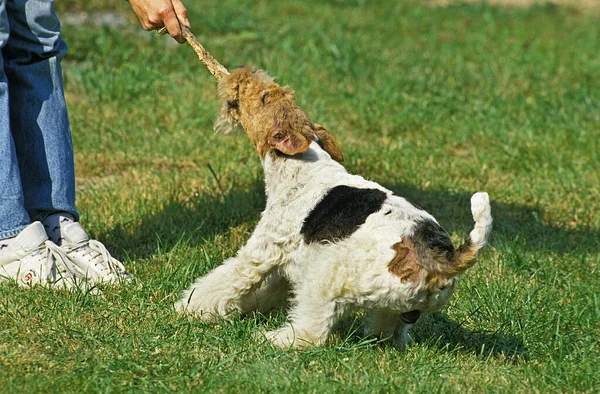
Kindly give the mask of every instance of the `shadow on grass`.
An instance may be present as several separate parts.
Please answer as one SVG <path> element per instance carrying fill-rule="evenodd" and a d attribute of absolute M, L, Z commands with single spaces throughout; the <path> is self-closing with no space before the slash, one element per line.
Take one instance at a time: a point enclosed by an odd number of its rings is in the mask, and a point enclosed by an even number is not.
<path fill-rule="evenodd" d="M 411 331 L 413 337 L 416 343 L 432 343 L 441 348 L 445 348 L 451 351 L 460 351 L 486 358 L 491 357 L 503 357 L 516 362 L 520 360 L 526 361 L 528 357 L 526 349 L 522 341 L 511 335 L 474 331 L 465 328 L 460 324 L 450 319 L 442 312 L 436 312 L 427 316 L 416 324 Z"/>
<path fill-rule="evenodd" d="M 426 346 L 432 346 L 452 352 L 462 352 L 484 358 L 503 358 L 512 362 L 527 361 L 529 356 L 523 342 L 512 335 L 496 333 L 473 331 L 463 327 L 461 323 L 452 320 L 444 313 L 439 311 L 428 315 L 421 319 L 409 330 L 415 344 L 422 344 Z M 342 319 L 333 330 L 332 334 L 342 339 L 343 343 L 353 346 L 372 346 L 376 344 L 393 347 L 390 341 L 365 336 L 363 332 L 364 316 L 360 313 L 356 315 L 350 315 Z"/>
<path fill-rule="evenodd" d="M 265 199 L 262 184 L 257 182 L 244 190 L 233 190 L 220 196 L 206 196 L 184 203 L 177 201 L 165 203 L 162 209 L 143 218 L 140 224 L 132 230 L 118 225 L 103 235 L 115 251 L 121 250 L 123 254 L 133 260 L 148 258 L 157 253 L 158 246 L 163 253 L 168 253 L 184 239 L 188 246 L 194 247 L 204 244 L 207 240 L 212 239 L 243 223 L 249 223 L 258 220 L 260 212 L 264 209 Z"/>

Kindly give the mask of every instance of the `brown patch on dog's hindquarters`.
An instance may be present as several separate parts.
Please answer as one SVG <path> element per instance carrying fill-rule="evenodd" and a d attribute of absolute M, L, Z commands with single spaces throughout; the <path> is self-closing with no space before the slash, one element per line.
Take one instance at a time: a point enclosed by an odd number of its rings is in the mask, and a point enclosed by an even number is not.
<path fill-rule="evenodd" d="M 435 292 L 439 291 L 443 287 L 447 285 L 454 277 L 460 274 L 475 264 L 477 260 L 477 252 L 478 248 L 471 242 L 467 241 L 449 255 L 446 251 L 428 247 L 408 237 L 397 243 L 391 247 L 397 252 L 388 265 L 388 271 L 394 275 L 400 278 L 401 282 L 408 281 L 414 283 L 418 281 L 422 272 L 426 273 L 425 278 L 424 289 Z"/>
<path fill-rule="evenodd" d="M 415 244 L 410 238 L 406 238 L 392 246 L 396 254 L 388 264 L 388 271 L 399 278 L 401 282 L 409 282 L 416 284 L 425 272 L 425 276 L 423 286 L 423 290 L 431 292 L 439 292 L 441 287 L 445 286 L 450 278 L 446 273 L 438 268 L 447 265 L 448 260 L 446 256 L 438 251 L 424 248 L 420 245 Z"/>
<path fill-rule="evenodd" d="M 406 281 L 415 282 L 419 279 L 421 268 L 418 263 L 415 248 L 413 243 L 410 239 L 406 238 L 391 247 L 396 251 L 396 254 L 388 264 L 388 271 L 399 278 L 402 282 Z"/>

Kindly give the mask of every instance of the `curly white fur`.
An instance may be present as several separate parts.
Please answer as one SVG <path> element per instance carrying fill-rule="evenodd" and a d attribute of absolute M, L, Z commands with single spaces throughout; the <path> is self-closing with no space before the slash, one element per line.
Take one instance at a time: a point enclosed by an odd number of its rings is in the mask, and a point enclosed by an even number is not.
<path fill-rule="evenodd" d="M 399 347 L 406 345 L 408 324 L 399 319 L 401 313 L 416 310 L 426 313 L 437 310 L 445 304 L 454 290 L 455 278 L 449 276 L 446 285 L 433 291 L 425 287 L 425 274 L 412 281 L 402 281 L 390 271 L 388 264 L 396 255 L 391 246 L 412 235 L 416 223 L 421 220 L 436 221 L 431 215 L 379 185 L 360 176 L 350 174 L 314 141 L 307 152 L 293 157 L 268 153 L 263 161 L 266 185 L 267 203 L 260 221 L 247 243 L 231 258 L 205 276 L 198 278 L 175 305 L 177 310 L 188 312 L 204 320 L 210 321 L 217 317 L 226 317 L 232 312 L 247 313 L 256 310 L 263 312 L 283 304 L 289 289 L 293 295 L 288 323 L 278 330 L 267 333 L 266 337 L 279 347 L 299 347 L 309 344 L 321 345 L 325 343 L 333 324 L 347 311 L 354 308 L 371 308 L 369 333 L 392 338 Z M 327 243 L 305 243 L 301 231 L 304 221 L 315 206 L 329 190 L 340 184 L 363 189 L 376 189 L 385 193 L 386 199 L 381 209 L 367 217 L 366 221 L 347 238 Z M 473 195 L 472 206 L 476 225 L 470 236 L 475 251 L 484 245 L 491 224 L 490 208 L 487 194 L 480 193 Z"/>

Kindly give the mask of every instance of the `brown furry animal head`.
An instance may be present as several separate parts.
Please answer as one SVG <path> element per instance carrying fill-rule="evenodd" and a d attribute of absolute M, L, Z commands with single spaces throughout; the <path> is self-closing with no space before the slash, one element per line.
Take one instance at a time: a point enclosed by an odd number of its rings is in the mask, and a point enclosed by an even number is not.
<path fill-rule="evenodd" d="M 273 78 L 261 70 L 250 66 L 244 66 L 223 77 L 219 82 L 218 90 L 220 103 L 219 115 L 214 128 L 220 131 L 228 132 L 241 125 L 263 159 L 269 151 L 277 151 L 287 155 L 295 155 L 307 151 L 311 142 L 317 138 L 324 150 L 328 152 L 333 159 L 339 161 L 344 160 L 333 136 L 322 126 L 312 122 L 305 112 L 297 104 L 294 97 L 293 91 L 286 87 L 282 87 L 275 83 Z"/>

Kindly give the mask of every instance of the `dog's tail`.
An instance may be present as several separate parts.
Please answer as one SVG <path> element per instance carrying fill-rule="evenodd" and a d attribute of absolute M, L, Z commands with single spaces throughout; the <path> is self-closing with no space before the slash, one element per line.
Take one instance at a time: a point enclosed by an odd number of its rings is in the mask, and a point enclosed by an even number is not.
<path fill-rule="evenodd" d="M 449 264 L 444 267 L 444 274 L 451 277 L 461 273 L 475 264 L 477 260 L 477 252 L 486 244 L 492 225 L 491 209 L 488 194 L 484 192 L 477 192 L 471 198 L 471 210 L 475 224 L 474 228 L 470 233 L 469 239 L 456 250 Z"/>

